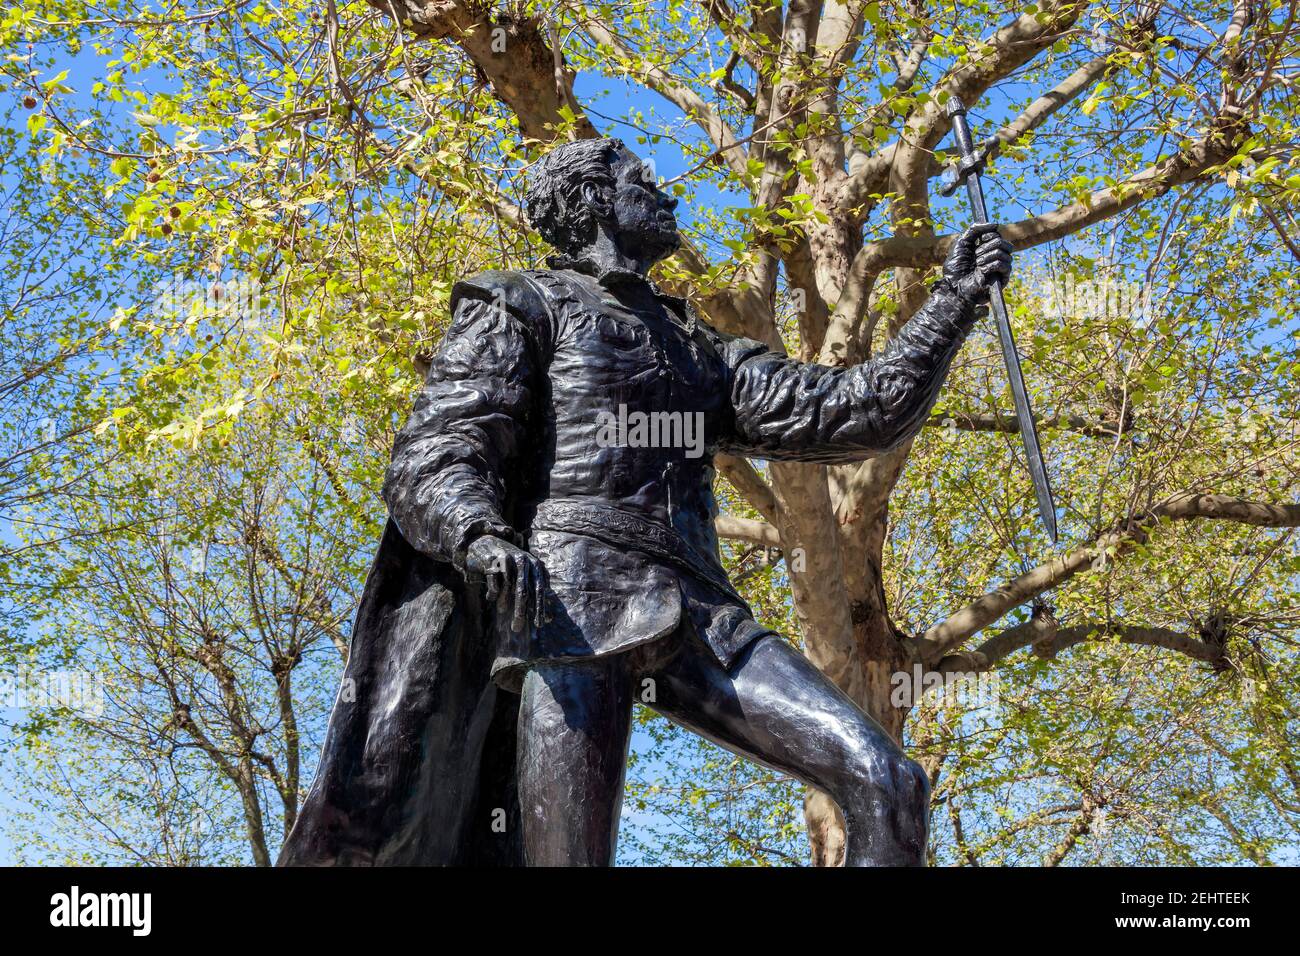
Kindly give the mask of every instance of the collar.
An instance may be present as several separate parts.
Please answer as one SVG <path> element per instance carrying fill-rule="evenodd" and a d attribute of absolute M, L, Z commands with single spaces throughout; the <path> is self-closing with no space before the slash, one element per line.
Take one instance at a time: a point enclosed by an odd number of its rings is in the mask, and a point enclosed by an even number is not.
<path fill-rule="evenodd" d="M 571 270 L 595 278 L 602 287 L 614 292 L 620 285 L 638 284 L 646 286 L 657 297 L 667 301 L 672 307 L 668 313 L 676 319 L 693 335 L 696 329 L 698 320 L 694 309 L 687 300 L 664 291 L 652 280 L 636 271 L 620 268 L 602 270 L 596 262 L 587 257 L 575 257 L 560 253 L 547 257 L 546 264 L 549 268 L 557 270 Z"/>
<path fill-rule="evenodd" d="M 607 288 L 626 283 L 639 283 L 647 285 L 657 295 L 665 295 L 652 280 L 632 270 L 617 268 L 602 270 L 594 260 L 586 257 L 574 257 L 563 254 L 548 256 L 546 263 L 549 268 L 559 270 L 570 270 L 596 278 L 601 285 Z"/>

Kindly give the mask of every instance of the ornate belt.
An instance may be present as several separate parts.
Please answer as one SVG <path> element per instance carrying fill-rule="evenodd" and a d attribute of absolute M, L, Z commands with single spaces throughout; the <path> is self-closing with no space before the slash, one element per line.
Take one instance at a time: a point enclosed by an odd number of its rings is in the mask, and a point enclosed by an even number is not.
<path fill-rule="evenodd" d="M 531 525 L 532 529 L 577 534 L 595 538 L 609 544 L 641 552 L 690 572 L 744 605 L 744 600 L 735 590 L 723 570 L 713 561 L 707 559 L 673 529 L 659 523 L 609 506 L 568 499 L 552 499 L 540 503 Z"/>

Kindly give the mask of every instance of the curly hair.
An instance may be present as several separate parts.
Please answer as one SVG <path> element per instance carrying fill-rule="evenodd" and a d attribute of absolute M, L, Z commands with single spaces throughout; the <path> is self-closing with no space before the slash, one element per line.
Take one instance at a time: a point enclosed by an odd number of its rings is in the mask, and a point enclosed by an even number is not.
<path fill-rule="evenodd" d="M 536 162 L 531 172 L 525 196 L 525 214 L 529 222 L 547 242 L 565 254 L 574 254 L 592 241 L 597 222 L 581 195 L 581 186 L 589 181 L 602 190 L 612 190 L 615 184 L 612 166 L 615 155 L 626 148 L 621 139 L 601 138 L 562 144 Z"/>

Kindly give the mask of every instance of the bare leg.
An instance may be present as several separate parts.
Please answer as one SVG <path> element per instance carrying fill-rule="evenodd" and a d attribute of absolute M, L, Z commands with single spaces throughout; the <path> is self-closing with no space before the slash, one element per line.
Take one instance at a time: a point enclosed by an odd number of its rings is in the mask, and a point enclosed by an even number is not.
<path fill-rule="evenodd" d="M 614 860 L 632 710 L 631 690 L 624 660 L 617 657 L 603 660 L 543 665 L 530 670 L 524 679 L 518 725 L 518 780 L 526 863 L 531 866 L 609 866 Z"/>
<path fill-rule="evenodd" d="M 754 643 L 727 671 L 698 639 L 686 639 L 677 655 L 654 674 L 657 700 L 652 706 L 669 719 L 739 754 L 825 791 L 838 804 L 845 817 L 847 834 L 846 865 L 923 865 L 928 827 L 928 781 L 918 764 L 908 759 L 890 736 L 796 650 L 778 638 L 768 636 Z"/>

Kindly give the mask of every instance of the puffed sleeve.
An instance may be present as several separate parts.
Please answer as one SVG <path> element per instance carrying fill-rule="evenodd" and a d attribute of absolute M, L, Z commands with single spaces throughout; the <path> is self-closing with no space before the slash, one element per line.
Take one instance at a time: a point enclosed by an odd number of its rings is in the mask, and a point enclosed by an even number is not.
<path fill-rule="evenodd" d="M 382 491 L 392 518 L 403 535 L 416 549 L 464 568 L 465 548 L 478 536 L 488 534 L 519 542 L 519 537 L 503 515 L 506 496 L 505 481 L 512 464 L 527 445 L 533 418 L 539 365 L 534 334 L 528 327 L 529 317 L 508 306 L 504 296 L 462 295 L 453 307 L 453 322 L 434 360 L 407 423 L 398 434 Z"/>
<path fill-rule="evenodd" d="M 749 339 L 726 340 L 722 350 L 730 372 L 730 392 L 735 431 L 723 450 L 756 458 L 837 464 L 859 460 L 889 450 L 915 434 L 926 420 L 954 358 L 975 320 L 975 309 L 940 282 L 927 302 L 878 356 L 853 367 L 831 367 L 795 361 Z"/>

